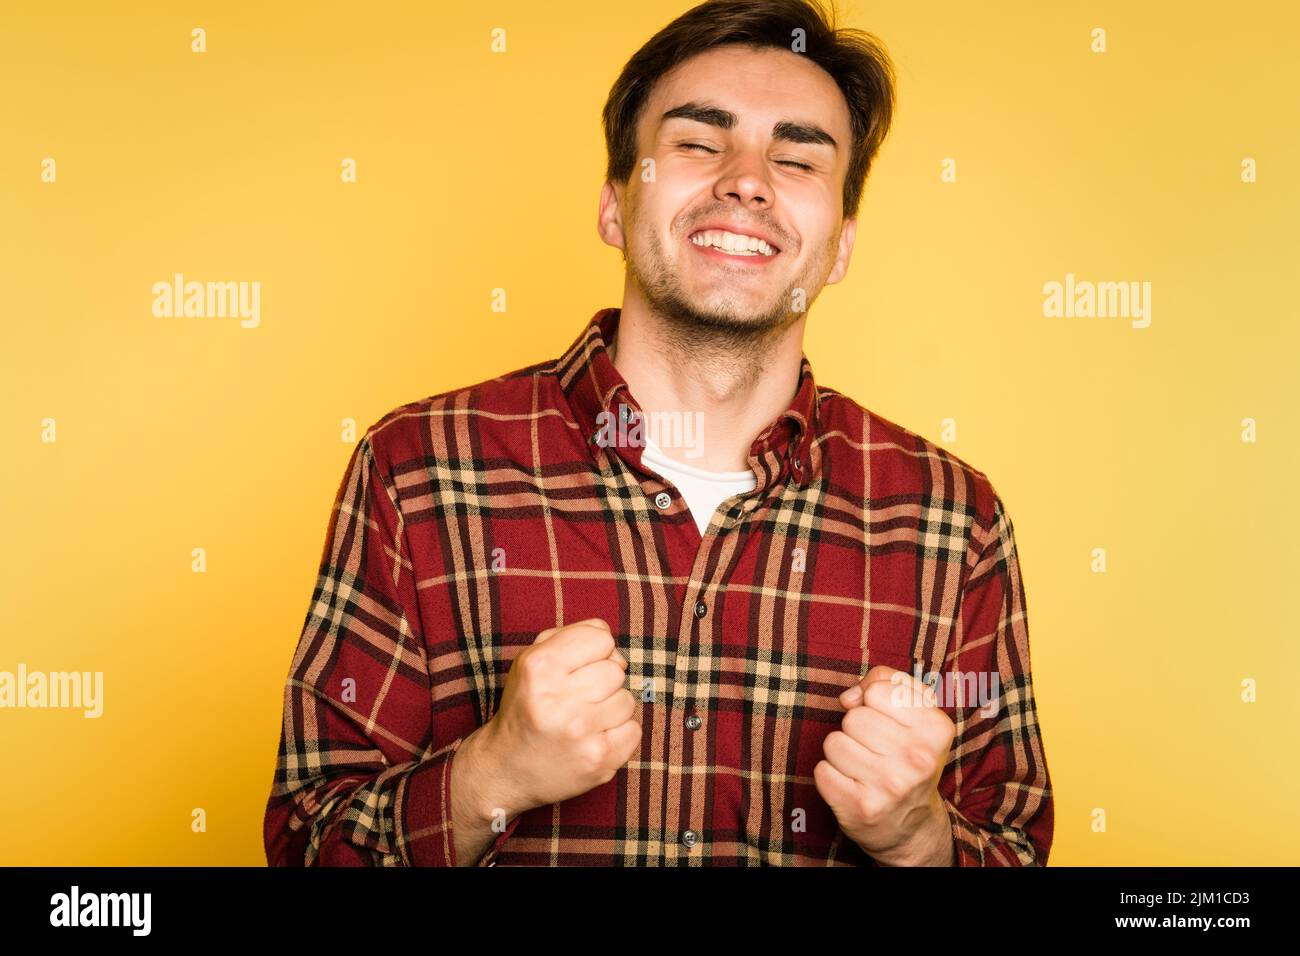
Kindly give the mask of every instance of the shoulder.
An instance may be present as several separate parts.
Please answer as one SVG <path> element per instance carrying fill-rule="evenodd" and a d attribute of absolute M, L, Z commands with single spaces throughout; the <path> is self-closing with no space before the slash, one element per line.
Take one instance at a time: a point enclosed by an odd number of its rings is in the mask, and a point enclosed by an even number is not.
<path fill-rule="evenodd" d="M 824 453 L 841 459 L 851 449 L 871 464 L 869 473 L 862 469 L 871 500 L 886 499 L 920 504 L 922 521 L 949 521 L 959 526 L 948 531 L 964 531 L 975 544 L 982 542 L 999 519 L 1002 508 L 999 495 L 988 475 L 965 459 L 915 431 L 889 419 L 833 388 L 818 386 L 819 416 Z"/>
<path fill-rule="evenodd" d="M 531 418 L 554 406 L 559 385 L 556 376 L 557 362 L 553 359 L 510 371 L 498 376 L 437 393 L 393 407 L 368 426 L 360 442 L 372 454 L 381 472 L 389 474 L 406 462 L 459 457 L 474 457 L 477 453 L 467 436 L 469 422 L 473 420 L 475 434 L 479 433 L 483 422 L 523 422 L 526 431 Z"/>

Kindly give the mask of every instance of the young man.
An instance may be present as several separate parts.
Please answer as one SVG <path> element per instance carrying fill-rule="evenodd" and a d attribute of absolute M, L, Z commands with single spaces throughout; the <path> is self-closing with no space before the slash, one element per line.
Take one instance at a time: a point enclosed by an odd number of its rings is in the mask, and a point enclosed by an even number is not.
<path fill-rule="evenodd" d="M 622 308 L 599 310 L 559 359 L 399 407 L 373 425 L 357 446 L 335 502 L 315 591 L 287 685 L 279 762 L 264 824 L 267 860 L 280 865 L 1038 865 L 1047 862 L 1054 811 L 1032 689 L 1024 596 L 1010 517 L 987 477 L 943 449 L 815 382 L 801 345 L 808 305 L 849 267 L 862 184 L 891 121 L 894 73 L 885 52 L 869 34 L 834 30 L 821 10 L 798 0 L 715 0 L 690 10 L 651 39 L 624 67 L 604 110 L 609 166 L 597 223 L 601 239 L 623 251 L 626 276 Z"/>

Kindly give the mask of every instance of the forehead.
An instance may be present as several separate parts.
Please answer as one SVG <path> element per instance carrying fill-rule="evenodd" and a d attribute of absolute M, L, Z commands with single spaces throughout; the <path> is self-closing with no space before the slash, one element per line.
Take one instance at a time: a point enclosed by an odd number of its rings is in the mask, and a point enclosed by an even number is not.
<path fill-rule="evenodd" d="M 832 77 L 807 57 L 782 49 L 728 45 L 717 47 L 686 60 L 664 75 L 653 87 L 638 125 L 651 132 L 661 124 L 663 112 L 688 101 L 704 101 L 737 114 L 738 127 L 759 126 L 769 133 L 774 122 L 785 120 L 813 122 L 827 130 L 841 145 L 850 143 L 850 118 L 846 101 Z"/>

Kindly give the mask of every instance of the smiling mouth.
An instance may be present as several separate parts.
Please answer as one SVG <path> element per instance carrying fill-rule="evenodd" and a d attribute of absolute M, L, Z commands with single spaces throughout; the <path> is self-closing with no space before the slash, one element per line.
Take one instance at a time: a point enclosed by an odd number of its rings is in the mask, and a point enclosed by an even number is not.
<path fill-rule="evenodd" d="M 760 238 L 718 229 L 705 229 L 692 234 L 687 238 L 692 244 L 705 249 L 711 249 L 734 256 L 769 258 L 778 254 L 780 250 Z"/>

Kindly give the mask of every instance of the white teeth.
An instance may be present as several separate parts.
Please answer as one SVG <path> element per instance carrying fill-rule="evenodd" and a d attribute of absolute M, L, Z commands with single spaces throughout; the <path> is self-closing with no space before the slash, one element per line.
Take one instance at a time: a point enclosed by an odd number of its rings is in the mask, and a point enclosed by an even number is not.
<path fill-rule="evenodd" d="M 765 241 L 756 237 L 737 234 L 722 230 L 705 230 L 690 236 L 690 241 L 699 246 L 714 247 L 735 255 L 757 255 L 770 256 L 775 254 L 775 250 Z"/>

